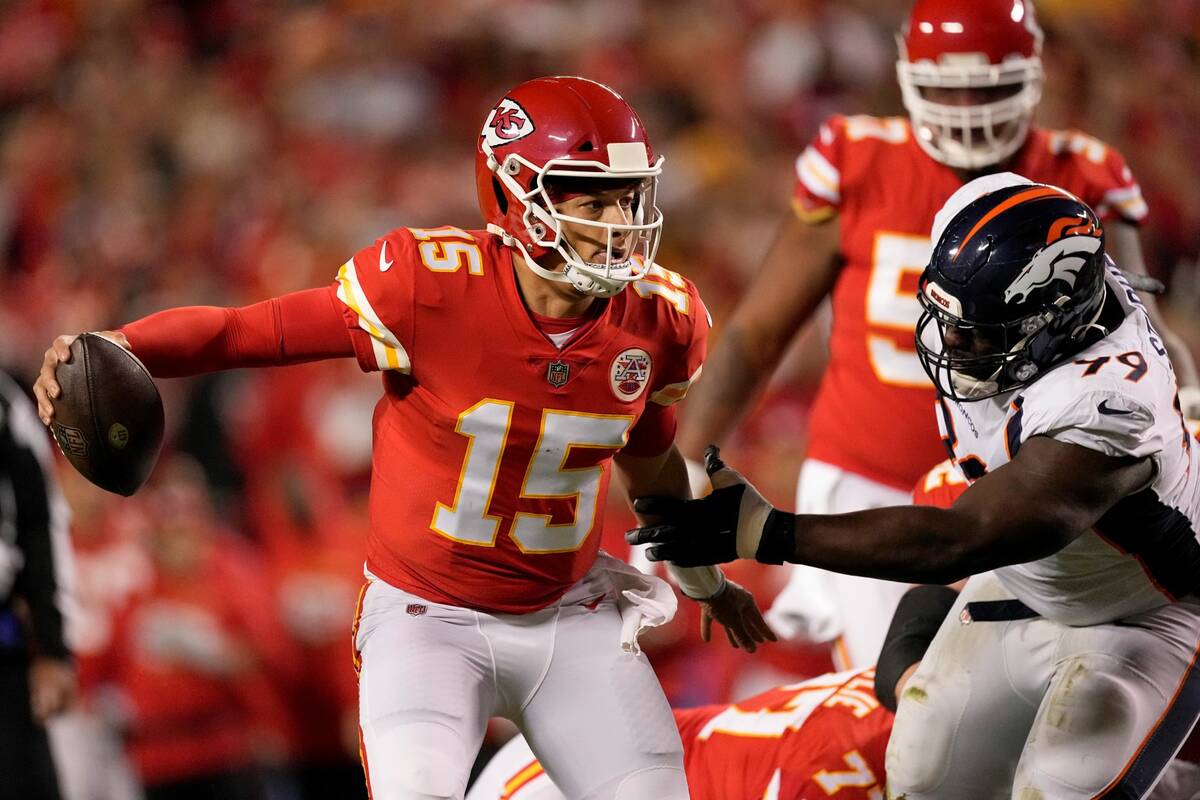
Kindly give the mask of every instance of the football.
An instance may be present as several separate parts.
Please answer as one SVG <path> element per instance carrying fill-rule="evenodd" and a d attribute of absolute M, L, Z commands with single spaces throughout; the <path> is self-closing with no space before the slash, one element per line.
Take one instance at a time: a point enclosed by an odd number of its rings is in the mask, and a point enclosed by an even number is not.
<path fill-rule="evenodd" d="M 61 389 L 60 397 L 54 401 L 53 435 L 65 456 L 84 477 L 105 490 L 126 496 L 132 495 L 145 482 L 156 462 L 164 433 L 164 413 L 161 398 L 149 372 L 134 355 L 119 345 L 95 334 L 83 333 L 71 344 L 71 361 L 57 365 L 55 377 Z"/>

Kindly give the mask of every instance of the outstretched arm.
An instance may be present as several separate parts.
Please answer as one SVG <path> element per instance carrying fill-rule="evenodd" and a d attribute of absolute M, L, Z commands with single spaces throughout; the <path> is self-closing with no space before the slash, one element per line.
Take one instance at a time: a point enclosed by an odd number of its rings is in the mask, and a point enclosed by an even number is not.
<path fill-rule="evenodd" d="M 749 292 L 738 305 L 704 367 L 704 377 L 691 392 L 679 435 L 679 447 L 686 457 L 698 459 L 707 443 L 723 441 L 752 404 L 757 392 L 774 371 L 791 340 L 834 285 L 839 266 L 840 224 L 836 218 L 816 224 L 802 221 L 789 210 Z"/>
<path fill-rule="evenodd" d="M 657 543 L 648 553 L 652 560 L 670 560 L 678 564 L 718 563 L 740 557 L 769 563 L 796 562 L 849 574 L 914 583 L 945 583 L 1005 565 L 1027 562 L 1057 552 L 1090 527 L 1121 498 L 1139 490 L 1153 478 L 1154 467 L 1149 459 L 1114 458 L 1083 447 L 1037 435 L 1027 440 L 1013 460 L 975 482 L 951 508 L 890 507 L 837 515 L 792 515 L 773 508 L 737 473 L 724 465 L 715 451 L 708 455 L 710 475 L 717 490 L 707 498 L 683 504 L 661 498 L 643 498 L 636 502 L 644 512 L 662 515 L 669 522 L 629 532 L 631 543 Z"/>
<path fill-rule="evenodd" d="M 132 351 L 155 377 L 178 377 L 232 368 L 295 364 L 319 359 L 354 356 L 353 344 L 339 301 L 332 286 L 295 292 L 238 309 L 201 306 L 167 309 L 131 323 L 118 330 L 101 333 Z M 70 362 L 70 347 L 76 335 L 58 336 L 46 353 L 34 388 L 40 419 L 48 425 L 54 416 L 50 399 L 59 397 L 59 387 L 54 378 L 58 363 Z"/>
<path fill-rule="evenodd" d="M 712 619 L 716 619 L 724 628 L 731 646 L 753 652 L 760 642 L 777 639 L 765 622 L 750 593 L 738 584 L 726 580 L 720 569 L 711 566 L 683 567 L 669 565 L 672 575 L 686 596 L 700 603 L 702 608 L 701 635 L 706 642 L 710 639 Z M 646 493 L 685 499 L 691 496 L 684 461 L 673 444 L 663 454 L 652 457 L 638 457 L 620 453 L 613 460 L 631 499 Z M 653 518 L 638 514 L 639 524 L 653 522 Z"/>

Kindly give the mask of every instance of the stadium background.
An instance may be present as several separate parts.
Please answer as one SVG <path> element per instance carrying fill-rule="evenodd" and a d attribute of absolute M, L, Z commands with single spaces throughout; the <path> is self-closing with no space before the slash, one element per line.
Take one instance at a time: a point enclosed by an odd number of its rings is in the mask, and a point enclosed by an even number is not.
<path fill-rule="evenodd" d="M 660 261 L 697 281 L 720 330 L 789 206 L 793 160 L 828 113 L 902 113 L 894 75 L 894 39 L 908 0 L 534 0 L 371 3 L 75 1 L 7 3 L 0 16 L 0 364 L 28 386 L 53 334 L 111 327 L 168 305 L 235 305 L 330 281 L 346 257 L 384 231 L 402 225 L 479 227 L 473 176 L 473 144 L 486 111 L 507 87 L 540 74 L 578 74 L 608 83 L 631 100 L 667 162 L 659 198 L 667 219 Z M 373 404 L 379 381 L 346 361 L 161 382 L 168 408 L 169 444 L 152 484 L 132 501 L 105 495 L 65 468 L 60 475 L 73 510 L 79 592 L 73 630 L 89 714 L 120 731 L 125 748 L 150 783 L 171 783 L 222 765 L 249 767 L 279 797 L 293 796 L 303 765 L 352 762 L 354 686 L 348 628 L 359 580 Z M 1079 127 L 1121 149 L 1141 183 L 1152 212 L 1142 238 L 1150 271 L 1172 287 L 1164 309 L 1172 327 L 1200 354 L 1200 5 L 1188 0 L 1039 0 L 1048 82 L 1037 120 L 1046 127 Z M 694 613 L 654 637 L 650 649 L 672 700 L 684 706 L 712 702 L 826 666 L 821 654 L 773 647 L 751 658 L 696 641 Z M 775 500 L 789 502 L 804 443 L 806 407 L 822 365 L 820 325 L 801 339 L 762 406 L 751 416 L 728 455 Z M 749 566 L 732 570 L 766 602 L 778 588 L 779 574 Z M 616 549 L 629 513 L 613 507 L 607 533 Z M 67 746 L 74 760 L 104 757 Z"/>

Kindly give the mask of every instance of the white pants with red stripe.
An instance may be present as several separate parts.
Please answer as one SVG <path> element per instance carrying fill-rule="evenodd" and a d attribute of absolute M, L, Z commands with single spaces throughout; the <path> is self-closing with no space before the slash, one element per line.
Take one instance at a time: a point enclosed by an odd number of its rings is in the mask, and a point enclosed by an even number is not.
<path fill-rule="evenodd" d="M 1040 617 L 987 621 L 986 616 L 1014 616 L 1007 607 L 994 604 L 1015 599 L 992 573 L 972 577 L 903 693 L 887 754 L 889 796 L 914 800 L 941 798 L 948 800 L 1130 798 L 1146 798 L 1163 769 L 1182 745 L 1200 713 L 1200 672 L 1195 661 L 1200 643 L 1200 606 L 1177 602 L 1109 624 L 1071 628 Z"/>
<path fill-rule="evenodd" d="M 831 643 L 836 669 L 843 670 L 864 668 L 875 665 L 895 607 L 910 585 L 832 572 L 796 564 L 791 570 L 788 582 L 767 612 L 766 619 L 776 633 L 786 640 L 807 644 Z M 797 490 L 797 512 L 804 514 L 835 514 L 893 505 L 908 505 L 912 495 L 820 461 L 809 459 L 802 465 Z"/>
<path fill-rule="evenodd" d="M 376 580 L 365 590 L 355 643 L 360 653 L 360 720 L 368 782 L 373 800 L 463 799 L 467 779 L 490 717 L 505 717 L 516 723 L 556 784 L 571 798 L 630 800 L 653 797 L 685 800 L 688 796 L 682 761 L 682 746 L 669 705 L 645 655 L 625 652 L 621 646 L 621 622 L 606 571 L 596 567 L 554 606 L 524 615 L 494 614 L 434 603 Z"/>

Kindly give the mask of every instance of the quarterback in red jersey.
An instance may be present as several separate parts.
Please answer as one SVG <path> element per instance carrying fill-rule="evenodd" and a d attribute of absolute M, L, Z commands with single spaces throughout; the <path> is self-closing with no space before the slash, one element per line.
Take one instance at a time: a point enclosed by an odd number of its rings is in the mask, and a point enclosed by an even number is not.
<path fill-rule="evenodd" d="M 505 716 L 517 723 L 549 770 L 573 798 L 686 797 L 681 746 L 664 695 L 635 639 L 639 628 L 669 619 L 675 601 L 665 585 L 597 553 L 605 494 L 614 464 L 629 493 L 688 494 L 683 461 L 674 447 L 674 405 L 699 373 L 710 321 L 692 283 L 653 263 L 663 219 L 653 196 L 661 165 L 635 112 L 612 89 L 582 78 L 530 80 L 509 92 L 491 109 L 478 140 L 475 177 L 487 229 L 397 228 L 343 264 L 334 283 L 239 309 L 175 308 L 129 324 L 117 334 L 156 376 L 354 356 L 365 371 L 382 370 L 384 394 L 376 407 L 365 585 L 354 624 L 359 673 L 359 715 L 368 785 L 376 800 L 461 798 L 489 717 Z M 731 642 L 749 649 L 772 636 L 748 593 L 715 570 L 677 570 L 684 593 L 704 601 L 705 619 L 723 623 Z M 69 336 L 49 348 L 36 388 L 44 422 L 52 417 L 56 364 L 69 358 Z"/>
<path fill-rule="evenodd" d="M 827 295 L 833 312 L 829 359 L 812 411 L 807 459 L 800 473 L 796 508 L 802 513 L 839 513 L 905 502 L 917 478 L 945 456 L 936 426 L 933 388 L 918 361 L 912 335 L 919 312 L 916 283 L 931 254 L 930 230 L 935 213 L 957 189 L 979 174 L 1006 171 L 1067 189 L 1095 209 L 1105 224 L 1109 251 L 1124 270 L 1143 271 L 1136 228 L 1148 212 L 1139 187 L 1119 153 L 1081 132 L 1044 130 L 1031 124 L 1042 86 L 1041 33 L 1030 0 L 917 0 L 899 42 L 898 76 L 909 117 L 832 116 L 797 160 L 793 215 L 789 213 L 756 281 L 733 315 L 705 370 L 709 378 L 692 396 L 678 439 L 684 455 L 696 459 L 707 444 L 724 440 L 778 362 L 791 338 Z M 805 631 L 840 630 L 843 638 L 834 652 L 847 654 L 841 668 L 870 664 L 902 587 L 800 567 L 769 613 L 768 620 L 783 637 L 805 638 Z M 1178 372 L 1185 404 L 1198 393 L 1196 372 L 1186 347 L 1156 322 Z M 827 619 L 832 607 L 840 619 Z"/>

